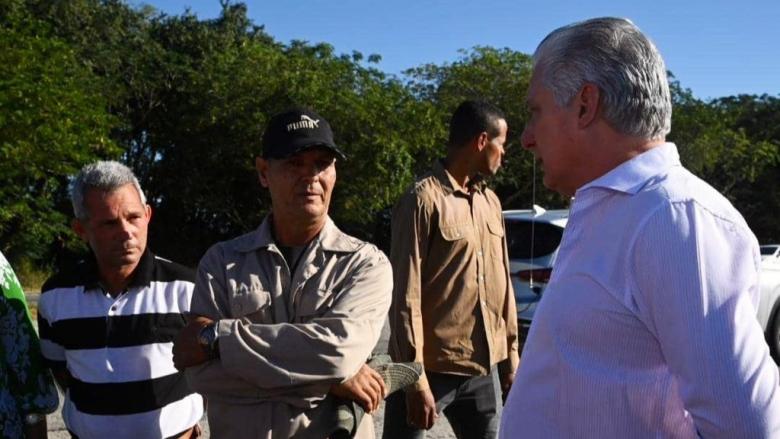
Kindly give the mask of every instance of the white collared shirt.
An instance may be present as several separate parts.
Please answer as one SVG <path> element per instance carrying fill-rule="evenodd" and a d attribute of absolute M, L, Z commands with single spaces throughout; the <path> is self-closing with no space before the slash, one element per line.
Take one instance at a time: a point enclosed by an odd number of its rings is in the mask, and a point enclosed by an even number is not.
<path fill-rule="evenodd" d="M 740 214 L 718 192 L 681 166 L 675 145 L 667 142 L 640 155 L 577 190 L 552 277 L 539 304 L 521 359 L 520 368 L 503 413 L 500 438 L 686 438 L 695 437 L 750 438 L 780 437 L 780 393 L 778 369 L 772 360 L 755 314 L 759 299 L 759 254 L 757 241 Z"/>

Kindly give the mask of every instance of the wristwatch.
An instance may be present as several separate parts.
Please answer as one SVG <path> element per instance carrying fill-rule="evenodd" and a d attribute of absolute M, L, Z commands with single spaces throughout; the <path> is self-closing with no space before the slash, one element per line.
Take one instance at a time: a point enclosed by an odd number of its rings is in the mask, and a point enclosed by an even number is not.
<path fill-rule="evenodd" d="M 203 327 L 200 331 L 198 337 L 198 342 L 204 350 L 209 358 L 215 358 L 219 357 L 217 324 L 219 322 L 217 321 Z"/>
<path fill-rule="evenodd" d="M 29 426 L 31 426 L 37 424 L 45 419 L 45 415 L 44 415 L 37 413 L 29 413 L 24 416 L 24 423 Z"/>

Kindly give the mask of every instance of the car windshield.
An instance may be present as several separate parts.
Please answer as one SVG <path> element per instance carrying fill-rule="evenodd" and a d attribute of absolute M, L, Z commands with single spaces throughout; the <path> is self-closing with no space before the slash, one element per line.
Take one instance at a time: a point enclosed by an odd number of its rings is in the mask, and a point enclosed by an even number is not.
<path fill-rule="evenodd" d="M 506 219 L 507 241 L 508 251 L 510 259 L 528 259 L 542 257 L 550 254 L 556 250 L 560 243 L 562 237 L 563 229 L 560 227 L 546 223 L 538 222 L 534 223 L 534 232 L 535 238 L 533 248 L 533 255 L 531 250 L 532 221 L 528 220 Z"/>
<path fill-rule="evenodd" d="M 762 246 L 760 247 L 761 255 L 772 255 L 776 252 L 778 247 L 776 246 Z"/>

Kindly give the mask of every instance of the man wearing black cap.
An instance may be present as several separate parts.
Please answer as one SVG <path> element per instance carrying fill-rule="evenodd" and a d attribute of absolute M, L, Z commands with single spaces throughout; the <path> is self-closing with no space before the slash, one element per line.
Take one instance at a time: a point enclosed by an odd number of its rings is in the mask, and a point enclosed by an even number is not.
<path fill-rule="evenodd" d="M 247 438 L 324 437 L 330 434 L 326 406 L 335 400 L 327 397 L 328 392 L 357 401 L 369 411 L 375 410 L 387 390 L 381 376 L 364 364 L 377 342 L 391 301 L 392 277 L 389 261 L 376 247 L 341 232 L 327 214 L 336 176 L 336 160 L 345 158 L 343 152 L 335 145 L 329 123 L 310 109 L 296 108 L 272 117 L 264 134 L 262 156 L 255 159 L 260 182 L 271 192 L 272 210 L 257 230 L 213 246 L 200 261 L 191 308 L 193 318 L 176 340 L 173 359 L 178 368 L 185 368 L 192 387 L 209 399 L 209 424 L 214 437 Z M 364 417 L 356 437 L 374 437 L 371 417 Z"/>

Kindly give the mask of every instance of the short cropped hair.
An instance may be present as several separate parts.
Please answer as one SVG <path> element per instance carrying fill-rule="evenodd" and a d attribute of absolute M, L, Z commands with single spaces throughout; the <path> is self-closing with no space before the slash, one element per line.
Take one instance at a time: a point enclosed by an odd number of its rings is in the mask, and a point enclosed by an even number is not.
<path fill-rule="evenodd" d="M 655 45 L 629 19 L 606 17 L 587 20 L 562 27 L 552 32 L 540 44 L 533 55 L 536 73 L 541 75 L 542 83 L 551 91 L 558 106 L 568 105 L 586 82 L 594 84 L 599 88 L 604 117 L 611 127 L 621 133 L 650 140 L 656 140 L 668 134 L 671 128 L 672 107 L 665 64 Z"/>
<path fill-rule="evenodd" d="M 115 161 L 99 161 L 84 166 L 75 177 L 70 188 L 70 195 L 75 217 L 82 220 L 88 218 L 88 213 L 85 203 L 85 197 L 88 190 L 95 189 L 105 192 L 111 192 L 127 184 L 133 184 L 137 191 L 143 204 L 146 204 L 146 198 L 137 179 L 133 173 L 127 166 Z"/>
<path fill-rule="evenodd" d="M 473 100 L 468 100 L 461 103 L 454 112 L 451 118 L 449 130 L 449 137 L 448 144 L 450 148 L 456 148 L 466 144 L 485 131 L 491 139 L 499 135 L 500 131 L 499 120 L 505 119 L 503 112 L 497 107 L 485 101 Z"/>

